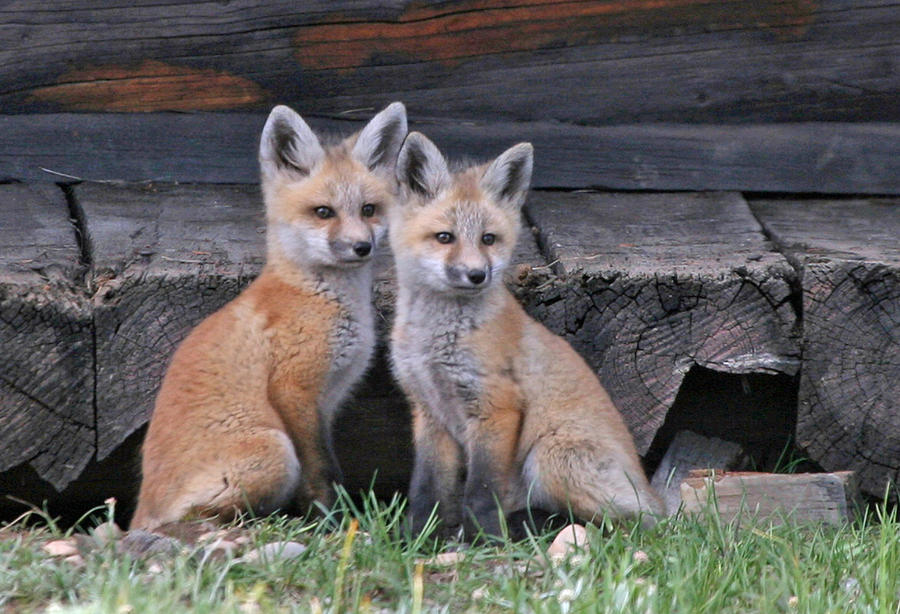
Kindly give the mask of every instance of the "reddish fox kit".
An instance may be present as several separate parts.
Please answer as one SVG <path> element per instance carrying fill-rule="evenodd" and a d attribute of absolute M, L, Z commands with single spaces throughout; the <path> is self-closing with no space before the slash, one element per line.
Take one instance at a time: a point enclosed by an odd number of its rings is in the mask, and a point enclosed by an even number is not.
<path fill-rule="evenodd" d="M 479 527 L 491 535 L 500 532 L 497 502 L 506 514 L 535 507 L 551 513 L 571 511 L 586 521 L 605 513 L 617 519 L 662 513 L 662 505 L 645 478 L 632 439 L 620 415 L 590 368 L 566 342 L 528 316 L 503 284 L 501 276 L 512 255 L 532 169 L 532 145 L 524 143 L 512 147 L 489 164 L 451 172 L 438 148 L 423 135 L 411 132 L 398 156 L 399 202 L 390 215 L 390 241 L 396 260 L 398 295 L 392 339 L 392 357 L 395 374 L 413 406 L 415 462 L 410 490 L 410 512 L 413 531 L 420 530 L 437 502 L 439 516 L 448 527 L 463 523 L 467 533 Z"/>
<path fill-rule="evenodd" d="M 395 102 L 373 118 L 361 132 L 333 145 L 322 144 L 301 117 L 286 106 L 275 107 L 263 129 L 260 146 L 261 184 L 267 217 L 267 259 L 261 275 L 236 298 L 197 326 L 177 349 L 160 389 L 143 448 L 143 479 L 132 527 L 150 529 L 194 513 L 229 518 L 241 509 L 263 514 L 284 507 L 304 507 L 315 500 L 328 505 L 332 500 L 331 482 L 340 476 L 331 445 L 331 425 L 339 405 L 367 367 L 374 348 L 374 323 L 371 297 L 373 253 L 385 230 L 386 214 L 397 196 L 393 165 L 408 128 L 404 106 Z"/>

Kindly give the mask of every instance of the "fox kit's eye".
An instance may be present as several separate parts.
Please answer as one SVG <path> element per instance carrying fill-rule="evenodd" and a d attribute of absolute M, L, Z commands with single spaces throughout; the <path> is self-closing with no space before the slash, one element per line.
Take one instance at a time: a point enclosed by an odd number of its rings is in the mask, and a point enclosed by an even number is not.
<path fill-rule="evenodd" d="M 496 235 L 492 233 L 485 233 L 482 237 L 482 243 L 489 246 L 494 244 L 496 240 Z"/>
<path fill-rule="evenodd" d="M 362 217 L 371 217 L 375 215 L 376 209 L 376 205 L 368 203 L 362 206 L 361 213 Z"/>
<path fill-rule="evenodd" d="M 439 243 L 444 244 L 448 244 L 453 242 L 455 238 L 453 234 L 448 232 L 439 232 L 435 234 L 435 238 Z"/>
<path fill-rule="evenodd" d="M 314 209 L 315 215 L 321 219 L 326 219 L 334 217 L 336 215 L 334 210 L 332 208 L 325 206 L 319 206 Z"/>

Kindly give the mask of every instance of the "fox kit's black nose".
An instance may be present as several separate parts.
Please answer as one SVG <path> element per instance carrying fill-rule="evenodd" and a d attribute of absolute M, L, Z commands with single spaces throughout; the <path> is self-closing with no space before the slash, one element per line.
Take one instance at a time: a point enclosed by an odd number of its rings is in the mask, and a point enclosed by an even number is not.
<path fill-rule="evenodd" d="M 469 280 L 472 284 L 476 285 L 480 284 L 484 282 L 487 276 L 485 271 L 481 269 L 472 269 L 467 272 L 467 276 Z"/>
<path fill-rule="evenodd" d="M 367 241 L 360 241 L 353 244 L 353 250 L 356 255 L 360 257 L 364 257 L 370 254 L 372 250 L 372 244 Z"/>

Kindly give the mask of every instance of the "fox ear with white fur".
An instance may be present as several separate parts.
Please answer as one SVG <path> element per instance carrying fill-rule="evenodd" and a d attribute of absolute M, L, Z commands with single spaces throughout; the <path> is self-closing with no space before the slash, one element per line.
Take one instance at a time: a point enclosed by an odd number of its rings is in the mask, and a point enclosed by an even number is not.
<path fill-rule="evenodd" d="M 450 183 L 450 175 L 446 161 L 440 151 L 429 139 L 419 132 L 412 132 L 407 137 L 402 146 L 398 157 L 396 170 L 397 178 L 401 185 L 413 192 L 428 199 L 432 199 Z"/>
<path fill-rule="evenodd" d="M 404 104 L 395 101 L 374 117 L 370 121 L 359 134 L 352 151 L 354 157 L 371 170 L 384 170 L 389 173 L 393 170 L 399 150 L 407 133 L 407 119 Z"/>
<path fill-rule="evenodd" d="M 499 156 L 488 166 L 483 175 L 481 181 L 482 188 L 501 204 L 507 204 L 518 209 L 524 203 L 531 180 L 533 164 L 533 146 L 529 143 L 520 143 L 507 150 Z"/>
<path fill-rule="evenodd" d="M 298 179 L 308 176 L 325 155 L 318 139 L 301 116 L 287 106 L 279 105 L 272 109 L 261 134 L 259 156 L 262 179 L 267 180 L 285 174 Z"/>

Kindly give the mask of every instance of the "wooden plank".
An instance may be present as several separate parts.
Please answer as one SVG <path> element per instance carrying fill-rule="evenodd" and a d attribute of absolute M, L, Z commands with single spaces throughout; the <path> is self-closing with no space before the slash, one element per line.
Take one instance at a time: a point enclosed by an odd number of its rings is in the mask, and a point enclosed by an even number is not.
<path fill-rule="evenodd" d="M 731 468 L 742 452 L 740 444 L 723 440 L 715 437 L 706 437 L 684 429 L 676 434 L 652 478 L 651 485 L 664 501 L 667 514 L 671 515 L 677 512 L 682 501 L 681 488 L 682 483 L 693 470 L 704 469 Z"/>
<path fill-rule="evenodd" d="M 796 373 L 800 363 L 795 314 L 790 302 L 794 271 L 784 258 L 771 250 L 743 198 L 732 193 L 624 194 L 534 192 L 526 206 L 529 219 L 540 229 L 540 239 L 547 258 L 555 263 L 557 277 L 536 275 L 523 297 L 530 312 L 568 340 L 595 369 L 631 428 L 639 452 L 645 454 L 672 404 L 686 373 L 693 365 L 728 373 Z"/>
<path fill-rule="evenodd" d="M 131 3 L 71 0 L 45 7 L 24 3 L 6 4 L 0 16 L 0 106 L 5 112 L 209 110 L 260 109 L 278 100 L 321 114 L 380 105 L 401 98 L 415 116 L 559 121 L 598 124 L 640 121 L 898 121 L 899 12 L 895 1 L 720 0 L 664 0 L 656 2 L 574 2 L 563 0 L 412 2 L 306 2 L 301 6 L 286 0 L 263 3 L 239 0 L 226 6 L 197 2 Z"/>
<path fill-rule="evenodd" d="M 723 522 L 739 521 L 766 522 L 780 524 L 789 518 L 796 523 L 823 523 L 840 525 L 852 520 L 856 510 L 858 494 L 853 472 L 790 474 L 748 473 L 742 472 L 699 472 L 688 478 L 681 485 L 683 508 L 687 513 L 699 513 L 714 509 Z"/>
<path fill-rule="evenodd" d="M 812 200 L 807 201 L 773 200 L 754 201 L 752 207 L 766 230 L 797 268 L 802 282 L 803 351 L 797 431 L 797 441 L 813 459 L 829 470 L 855 470 L 862 490 L 874 496 L 884 496 L 887 483 L 900 484 L 900 318 L 900 199 L 892 199 Z"/>
<path fill-rule="evenodd" d="M 491 158 L 515 142 L 529 140 L 536 146 L 534 188 L 600 188 L 630 190 L 720 190 L 774 192 L 900 194 L 900 124 L 825 123 L 762 125 L 632 125 L 591 127 L 543 122 L 480 122 L 437 120 L 410 123 L 412 128 L 425 132 L 451 157 Z M 0 115 L 0 179 L 30 181 L 66 181 L 66 175 L 89 180 L 146 181 L 192 183 L 256 183 L 258 179 L 257 145 L 265 114 L 102 114 Z M 362 122 L 307 116 L 315 130 L 349 133 L 362 126 Z"/>
<path fill-rule="evenodd" d="M 94 370 L 90 308 L 80 280 L 84 272 L 75 231 L 63 192 L 53 185 L 30 186 L 9 184 L 0 186 L 0 341 L 3 357 L 0 381 L 0 473 L 26 463 L 42 478 L 59 491 L 80 473 L 95 452 L 93 398 Z"/>

